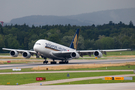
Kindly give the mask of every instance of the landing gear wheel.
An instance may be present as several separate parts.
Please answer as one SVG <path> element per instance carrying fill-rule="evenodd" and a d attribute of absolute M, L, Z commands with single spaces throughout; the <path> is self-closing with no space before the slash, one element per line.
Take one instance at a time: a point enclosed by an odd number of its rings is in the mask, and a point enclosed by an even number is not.
<path fill-rule="evenodd" d="M 59 64 L 64 64 L 64 62 L 59 62 Z"/>
<path fill-rule="evenodd" d="M 68 64 L 68 61 L 63 62 L 62 60 L 61 62 L 58 63 L 61 64 Z"/>
<path fill-rule="evenodd" d="M 50 63 L 52 64 L 58 64 L 54 61 L 52 62 Z"/>
<path fill-rule="evenodd" d="M 65 64 L 68 64 L 68 61 L 65 61 Z"/>
<path fill-rule="evenodd" d="M 43 64 L 47 64 L 49 62 L 47 61 L 43 61 Z"/>

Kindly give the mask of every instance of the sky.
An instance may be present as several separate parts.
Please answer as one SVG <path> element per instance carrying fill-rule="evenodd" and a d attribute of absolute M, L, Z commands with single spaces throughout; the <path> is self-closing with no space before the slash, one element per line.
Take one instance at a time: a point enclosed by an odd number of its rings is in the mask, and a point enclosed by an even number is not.
<path fill-rule="evenodd" d="M 55 15 L 60 16 L 75 15 L 85 13 L 89 13 L 98 11 L 107 10 L 118 9 L 131 8 L 135 8 L 135 0 L 0 0 L 0 21 L 9 22 L 11 22 L 9 21 L 15 18 L 18 18 L 26 16 L 35 15 Z"/>

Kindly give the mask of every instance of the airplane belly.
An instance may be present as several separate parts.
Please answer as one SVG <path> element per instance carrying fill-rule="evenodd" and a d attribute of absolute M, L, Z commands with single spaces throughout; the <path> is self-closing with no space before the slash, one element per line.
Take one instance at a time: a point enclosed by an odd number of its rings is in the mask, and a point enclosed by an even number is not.
<path fill-rule="evenodd" d="M 43 56 L 47 58 L 53 59 L 58 60 L 56 59 L 61 59 L 61 60 L 65 58 L 60 58 L 55 56 L 51 53 L 52 51 L 53 50 L 46 49 L 42 49 L 42 51 L 41 49 L 39 53 Z"/>

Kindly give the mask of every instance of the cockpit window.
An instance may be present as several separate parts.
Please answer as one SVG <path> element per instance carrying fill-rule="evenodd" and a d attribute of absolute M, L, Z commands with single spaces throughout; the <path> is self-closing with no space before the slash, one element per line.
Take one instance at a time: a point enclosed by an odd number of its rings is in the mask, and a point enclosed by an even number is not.
<path fill-rule="evenodd" d="M 36 45 L 42 45 L 40 43 L 36 43 Z"/>

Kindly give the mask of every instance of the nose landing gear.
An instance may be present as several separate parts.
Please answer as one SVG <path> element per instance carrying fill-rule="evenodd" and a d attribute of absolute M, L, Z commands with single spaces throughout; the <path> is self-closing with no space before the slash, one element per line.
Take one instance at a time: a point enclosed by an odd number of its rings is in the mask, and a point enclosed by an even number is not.
<path fill-rule="evenodd" d="M 42 64 L 47 64 L 48 62 L 46 59 L 46 57 L 42 57 L 46 60 L 42 62 L 44 63 Z"/>

